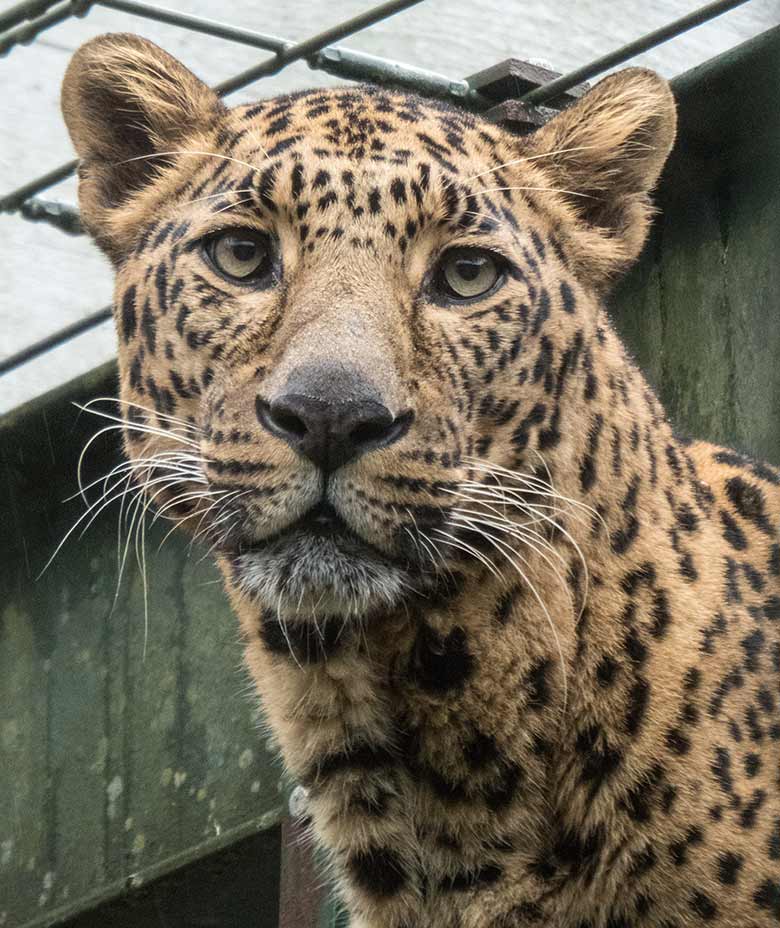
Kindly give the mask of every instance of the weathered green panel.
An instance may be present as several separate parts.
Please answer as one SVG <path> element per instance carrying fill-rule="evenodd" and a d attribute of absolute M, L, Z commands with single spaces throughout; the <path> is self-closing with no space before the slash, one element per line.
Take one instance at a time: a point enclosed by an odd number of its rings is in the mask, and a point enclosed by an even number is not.
<path fill-rule="evenodd" d="M 74 535 L 41 578 L 35 579 L 59 540 L 84 508 L 80 501 L 61 502 L 75 491 L 75 470 L 79 451 L 99 422 L 70 403 L 113 392 L 113 371 L 105 371 L 0 422 L 0 525 L 0 741 L 0 926 L 46 925 L 277 822 L 284 808 L 279 771 L 259 730 L 256 701 L 249 695 L 235 623 L 213 568 L 201 559 L 204 552 L 173 535 L 159 552 L 155 551 L 168 526 L 157 525 L 147 538 L 149 619 L 145 628 L 142 579 L 131 555 L 117 599 L 117 507 L 98 518 L 82 539 Z M 108 471 L 118 459 L 117 441 L 109 436 L 95 445 L 87 460 L 86 481 Z"/>
<path fill-rule="evenodd" d="M 656 197 L 661 211 L 641 263 L 616 292 L 613 303 L 618 326 L 657 389 L 673 421 L 689 434 L 708 438 L 780 462 L 780 431 L 777 424 L 780 396 L 780 109 L 780 29 L 774 29 L 674 81 L 680 116 L 680 136 Z"/>

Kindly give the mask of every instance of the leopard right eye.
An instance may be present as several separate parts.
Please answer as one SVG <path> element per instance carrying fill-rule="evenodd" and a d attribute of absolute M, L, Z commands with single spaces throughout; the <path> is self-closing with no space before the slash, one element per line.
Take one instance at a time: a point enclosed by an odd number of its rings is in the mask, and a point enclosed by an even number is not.
<path fill-rule="evenodd" d="M 272 242 L 269 236 L 254 230 L 233 229 L 219 232 L 208 237 L 204 243 L 204 252 L 209 263 L 222 275 L 233 282 L 258 286 L 269 286 L 277 280 Z"/>
<path fill-rule="evenodd" d="M 498 255 L 488 250 L 474 247 L 459 247 L 448 250 L 440 259 L 437 273 L 434 283 L 434 288 L 440 299 L 453 304 L 470 302 L 488 295 L 497 289 L 506 280 L 506 261 L 502 261 Z"/>

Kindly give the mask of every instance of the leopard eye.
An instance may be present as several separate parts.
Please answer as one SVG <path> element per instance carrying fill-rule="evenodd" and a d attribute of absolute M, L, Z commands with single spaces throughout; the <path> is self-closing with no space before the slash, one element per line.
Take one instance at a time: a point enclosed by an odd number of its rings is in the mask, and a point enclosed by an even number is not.
<path fill-rule="evenodd" d="M 217 233 L 206 241 L 205 250 L 211 262 L 218 271 L 228 278 L 242 282 L 258 282 L 273 275 L 273 259 L 270 239 L 267 235 L 251 230 L 235 229 Z"/>
<path fill-rule="evenodd" d="M 441 289 L 448 298 L 458 300 L 468 300 L 483 295 L 495 287 L 502 275 L 502 270 L 495 255 L 482 249 L 472 248 L 457 248 L 446 253 L 440 263 L 440 273 Z"/>

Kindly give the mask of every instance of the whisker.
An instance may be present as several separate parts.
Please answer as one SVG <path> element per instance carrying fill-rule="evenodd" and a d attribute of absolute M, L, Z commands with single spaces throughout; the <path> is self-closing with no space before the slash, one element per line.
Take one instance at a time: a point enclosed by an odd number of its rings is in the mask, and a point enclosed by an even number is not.
<path fill-rule="evenodd" d="M 132 401 L 116 397 L 97 397 L 90 400 L 82 406 L 75 404 L 79 409 L 95 414 L 99 414 L 99 412 L 91 409 L 92 405 L 102 402 L 136 408 L 148 413 L 156 417 L 161 420 L 169 421 L 188 431 L 195 432 L 198 436 L 203 435 L 203 429 L 191 422 L 169 414 L 162 413 L 151 407 Z"/>
<path fill-rule="evenodd" d="M 580 151 L 591 150 L 595 146 L 579 146 L 577 147 L 566 148 L 513 159 L 502 164 L 466 178 L 462 183 L 465 183 L 496 172 L 504 168 L 521 163 L 538 160 L 542 158 L 552 157 L 556 155 Z"/>
<path fill-rule="evenodd" d="M 502 186 L 504 187 L 483 188 L 478 192 L 485 193 L 507 191 L 544 191 L 560 193 L 578 197 L 598 200 L 602 199 L 591 194 L 587 194 L 562 188 L 556 188 L 544 186 Z"/>
<path fill-rule="evenodd" d="M 256 193 L 252 188 L 238 188 L 223 191 L 211 194 L 205 196 L 197 197 L 180 204 L 178 205 L 185 206 L 194 203 L 206 201 L 232 195 L 237 195 L 247 193 Z"/>
<path fill-rule="evenodd" d="M 214 211 L 214 215 L 221 213 L 242 205 L 253 203 L 255 203 L 254 198 L 245 198 L 229 204 L 219 209 Z"/>
<path fill-rule="evenodd" d="M 552 633 L 558 651 L 563 681 L 563 711 L 566 711 L 568 691 L 567 673 L 565 659 L 560 639 L 547 607 L 535 586 L 529 579 L 527 575 L 514 558 L 507 553 L 507 548 L 516 557 L 525 561 L 514 548 L 502 541 L 483 529 L 476 528 L 475 530 L 506 557 L 509 562 L 514 568 L 533 595 L 543 612 Z"/>
<path fill-rule="evenodd" d="M 141 160 L 151 160 L 151 159 L 185 155 L 207 157 L 211 157 L 227 161 L 241 165 L 258 174 L 262 173 L 260 168 L 249 163 L 233 157 L 213 152 L 187 149 L 189 150 L 173 150 L 161 152 L 156 152 L 132 157 L 115 163 L 115 167 L 125 164 Z M 260 150 L 268 159 L 268 154 L 266 150 L 258 144 Z"/>
<path fill-rule="evenodd" d="M 442 536 L 442 543 L 447 544 L 460 549 L 478 559 L 489 571 L 496 579 L 501 579 L 501 575 L 493 564 L 480 552 L 472 546 L 448 532 L 438 528 L 434 530 L 437 534 Z"/>

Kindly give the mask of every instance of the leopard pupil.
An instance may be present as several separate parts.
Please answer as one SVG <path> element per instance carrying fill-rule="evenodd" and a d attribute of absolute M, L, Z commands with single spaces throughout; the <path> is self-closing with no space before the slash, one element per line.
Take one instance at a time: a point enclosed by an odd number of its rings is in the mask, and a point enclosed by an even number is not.
<path fill-rule="evenodd" d="M 240 241 L 233 243 L 233 254 L 236 260 L 243 263 L 252 261 L 256 256 L 257 247 L 255 243 L 244 241 Z"/>
<path fill-rule="evenodd" d="M 458 262 L 457 267 L 457 274 L 464 280 L 470 282 L 476 280 L 482 269 L 484 262 L 480 261 L 469 261 L 463 260 Z"/>

